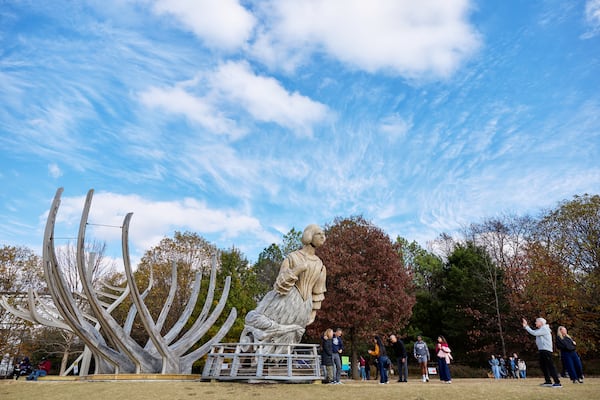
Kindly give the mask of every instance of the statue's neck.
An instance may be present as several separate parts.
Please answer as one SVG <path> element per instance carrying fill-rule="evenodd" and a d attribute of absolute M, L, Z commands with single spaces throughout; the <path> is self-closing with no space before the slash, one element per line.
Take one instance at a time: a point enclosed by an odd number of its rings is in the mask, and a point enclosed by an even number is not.
<path fill-rule="evenodd" d="M 311 244 L 306 244 L 301 250 L 305 255 L 310 256 L 315 256 L 315 247 Z"/>

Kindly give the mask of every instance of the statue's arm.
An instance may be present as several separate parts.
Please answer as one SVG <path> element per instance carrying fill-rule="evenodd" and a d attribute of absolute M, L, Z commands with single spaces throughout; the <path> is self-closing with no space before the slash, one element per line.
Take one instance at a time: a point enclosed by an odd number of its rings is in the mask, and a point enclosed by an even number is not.
<path fill-rule="evenodd" d="M 288 293 L 298 280 L 298 276 L 294 273 L 293 268 L 293 263 L 288 256 L 283 262 L 281 266 L 280 270 L 273 287 L 275 291 L 281 295 L 285 295 Z"/>
<path fill-rule="evenodd" d="M 323 265 L 318 279 L 313 287 L 312 294 L 312 310 L 310 319 L 308 324 L 311 324 L 314 320 L 316 316 L 316 312 L 321 308 L 321 304 L 324 299 L 324 294 L 326 291 L 326 269 Z"/>

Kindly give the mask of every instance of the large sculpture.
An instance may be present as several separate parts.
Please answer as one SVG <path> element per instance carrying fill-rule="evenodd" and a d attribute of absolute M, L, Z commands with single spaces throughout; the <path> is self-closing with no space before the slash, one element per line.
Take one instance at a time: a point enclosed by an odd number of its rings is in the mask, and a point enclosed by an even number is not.
<path fill-rule="evenodd" d="M 245 327 L 241 335 L 240 342 L 246 345 L 245 351 L 253 344 L 284 344 L 299 343 L 305 331 L 306 326 L 313 322 L 326 292 L 326 269 L 319 257 L 315 253 L 316 248 L 324 244 L 326 236 L 319 226 L 312 224 L 305 228 L 302 237 L 303 248 L 290 253 L 283 262 L 272 290 L 261 300 L 256 309 L 249 312 L 245 318 Z M 264 353 L 277 353 L 281 349 L 285 350 L 284 346 L 266 346 L 262 347 Z"/>
<path fill-rule="evenodd" d="M 152 277 L 147 288 L 142 293 L 136 284 L 130 262 L 128 244 L 128 232 L 132 213 L 127 214 L 122 225 L 122 252 L 127 285 L 123 288 L 117 288 L 106 285 L 102 288 L 120 292 L 120 296 L 113 296 L 113 303 L 105 302 L 111 295 L 102 290 L 93 287 L 85 256 L 85 231 L 93 193 L 93 189 L 88 192 L 80 224 L 77 245 L 77 267 L 83 289 L 81 293 L 73 293 L 68 287 L 55 253 L 54 228 L 63 188 L 58 188 L 48 216 L 44 237 L 43 259 L 45 278 L 54 305 L 50 308 L 40 301 L 36 292 L 29 290 L 28 308 L 11 306 L 6 298 L 2 298 L 1 305 L 13 314 L 38 324 L 61 328 L 75 333 L 87 345 L 84 354 L 94 355 L 96 373 L 153 373 L 172 374 L 191 373 L 192 364 L 207 353 L 212 345 L 220 341 L 227 334 L 237 315 L 234 307 L 215 336 L 206 341 L 195 350 L 194 347 L 215 323 L 225 307 L 230 286 L 230 277 L 227 277 L 220 300 L 211 313 L 216 277 L 216 257 L 213 258 L 209 287 L 202 311 L 190 329 L 182 332 L 191 315 L 200 291 L 201 274 L 197 273 L 187 305 L 175 324 L 166 334 L 160 334 L 177 290 L 177 270 L 173 263 L 171 288 L 158 318 L 154 321 L 143 300 L 152 288 Z M 126 320 L 121 326 L 110 313 L 128 297 L 133 302 Z M 137 313 L 149 338 L 147 343 L 139 344 L 131 336 L 131 329 Z M 88 374 L 85 364 L 81 369 L 81 374 Z"/>

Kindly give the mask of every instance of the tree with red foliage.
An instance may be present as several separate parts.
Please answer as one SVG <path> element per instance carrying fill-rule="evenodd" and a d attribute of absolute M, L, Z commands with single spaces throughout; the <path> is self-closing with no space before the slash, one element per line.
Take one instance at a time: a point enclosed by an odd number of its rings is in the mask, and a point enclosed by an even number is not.
<path fill-rule="evenodd" d="M 335 219 L 332 225 L 325 228 L 327 239 L 324 245 L 318 249 L 318 255 L 322 260 L 327 269 L 327 293 L 321 309 L 314 324 L 309 327 L 309 335 L 315 337 L 329 327 L 340 327 L 344 329 L 347 343 L 351 345 L 353 360 L 357 360 L 356 343 L 374 335 L 395 333 L 406 325 L 410 318 L 415 300 L 414 287 L 410 271 L 405 268 L 398 246 L 379 228 L 367 221 L 362 217 L 358 216 L 342 219 Z M 352 362 L 353 370 L 356 363 Z"/>

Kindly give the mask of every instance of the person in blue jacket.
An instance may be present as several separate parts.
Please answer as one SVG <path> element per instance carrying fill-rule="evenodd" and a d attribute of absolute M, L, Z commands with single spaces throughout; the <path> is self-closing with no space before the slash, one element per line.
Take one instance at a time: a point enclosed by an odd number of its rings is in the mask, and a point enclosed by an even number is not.
<path fill-rule="evenodd" d="M 341 355 L 344 350 L 342 336 L 342 328 L 337 328 L 334 335 L 332 340 L 333 344 L 333 360 L 335 372 L 334 373 L 334 382 L 341 385 L 341 376 L 342 368 Z"/>

